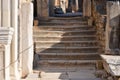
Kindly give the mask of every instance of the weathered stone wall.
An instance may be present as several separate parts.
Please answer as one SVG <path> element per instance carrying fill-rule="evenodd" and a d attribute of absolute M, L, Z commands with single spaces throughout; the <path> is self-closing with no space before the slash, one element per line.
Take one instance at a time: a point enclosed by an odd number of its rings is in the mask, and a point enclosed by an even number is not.
<path fill-rule="evenodd" d="M 109 44 L 109 48 L 112 49 L 120 49 L 120 32 L 119 34 L 120 26 L 120 5 L 116 2 L 108 2 L 108 20 L 109 18 L 108 23 L 109 21 L 107 28 L 109 31 L 108 32 L 109 36 L 108 34 L 109 38 L 108 36 L 109 43 L 107 44 Z"/>
<path fill-rule="evenodd" d="M 92 3 L 92 12 L 93 24 L 96 29 L 97 33 L 97 38 L 99 42 L 99 45 L 101 49 L 99 51 L 100 53 L 104 53 L 105 51 L 105 34 L 106 20 L 106 16 L 103 15 L 99 13 L 99 12 L 96 7 L 97 6 L 97 2 L 93 0 Z"/>

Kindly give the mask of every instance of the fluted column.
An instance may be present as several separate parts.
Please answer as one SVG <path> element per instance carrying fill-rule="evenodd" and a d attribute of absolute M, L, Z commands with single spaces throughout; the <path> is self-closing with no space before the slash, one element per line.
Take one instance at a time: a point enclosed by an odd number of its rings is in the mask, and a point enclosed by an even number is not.
<path fill-rule="evenodd" d="M 11 0 L 1 0 L 1 7 L 2 7 L 1 12 L 2 16 L 1 14 L 1 27 L 2 27 L 6 28 L 11 27 Z M 4 74 L 5 80 L 10 80 L 10 44 L 4 45 L 5 48 L 4 53 L 5 51 L 4 56 L 4 63 L 5 67 L 4 65 L 5 69 L 4 68 L 5 73 Z M 3 28 L 3 30 L 4 30 L 4 29 Z M 4 39 L 3 40 L 4 42 Z"/>
<path fill-rule="evenodd" d="M 12 38 L 13 30 L 14 32 L 13 28 L 5 27 L 0 27 L 0 57 L 3 57 L 1 58 L 0 59 L 0 80 L 10 80 L 10 71 L 9 73 L 10 65 L 10 54 L 11 56 L 10 51 L 10 45 Z M 2 52 L 1 50 L 2 48 Z"/>
<path fill-rule="evenodd" d="M 11 75 L 13 76 L 12 79 L 17 80 L 21 79 L 20 78 L 20 76 L 18 70 L 18 0 L 11 0 L 11 4 L 12 2 L 11 6 L 12 10 L 11 8 L 11 17 L 12 17 L 11 21 L 11 25 L 14 29 L 13 40 L 12 39 L 11 52 L 11 63 L 15 62 L 14 63 L 13 65 L 12 63 L 11 70 Z"/>

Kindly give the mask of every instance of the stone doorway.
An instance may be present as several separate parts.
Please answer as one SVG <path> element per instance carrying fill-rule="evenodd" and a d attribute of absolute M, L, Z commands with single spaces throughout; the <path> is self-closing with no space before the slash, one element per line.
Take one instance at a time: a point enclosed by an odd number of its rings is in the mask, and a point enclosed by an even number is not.
<path fill-rule="evenodd" d="M 83 11 L 83 0 L 49 0 L 49 15 L 52 16 L 61 16 L 59 17 L 64 16 L 81 16 Z"/>
<path fill-rule="evenodd" d="M 82 16 L 91 16 L 91 0 L 36 0 L 36 2 L 34 2 L 34 5 L 36 16 L 37 17 L 58 17 L 56 16 L 61 17 L 67 17 Z"/>

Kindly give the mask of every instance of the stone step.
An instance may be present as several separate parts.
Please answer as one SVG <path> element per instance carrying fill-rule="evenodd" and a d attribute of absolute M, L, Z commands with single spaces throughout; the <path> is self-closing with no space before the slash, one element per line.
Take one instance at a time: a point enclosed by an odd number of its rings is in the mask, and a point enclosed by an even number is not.
<path fill-rule="evenodd" d="M 50 19 L 52 20 L 48 19 L 50 20 L 37 20 L 40 22 L 57 22 L 55 23 L 59 22 L 63 23 L 64 22 L 68 23 L 73 22 L 87 22 L 87 20 L 79 20 L 81 19 L 77 20 L 73 19 L 74 20 L 65 19 L 67 20 L 57 19 Z"/>
<path fill-rule="evenodd" d="M 96 46 L 95 47 L 91 46 L 92 47 L 51 47 L 53 48 L 45 47 L 46 48 L 41 47 L 35 48 L 36 53 L 40 52 L 43 53 L 59 53 L 57 52 L 62 53 L 67 53 L 65 52 L 72 53 L 85 53 L 83 52 L 88 53 L 92 53 L 93 51 L 93 53 L 97 52 L 100 48 Z"/>
<path fill-rule="evenodd" d="M 80 56 L 84 55 L 88 56 L 89 55 L 98 55 L 98 53 L 36 53 L 42 56 L 42 55 L 45 56 L 43 55 L 50 56 Z"/>
<path fill-rule="evenodd" d="M 96 37 L 94 36 L 90 36 L 86 37 L 82 36 L 78 37 L 80 36 L 76 37 L 70 37 L 72 36 L 68 37 L 70 36 L 66 37 L 34 37 L 34 41 L 70 41 L 68 40 L 75 41 L 81 41 L 92 40 L 96 40 Z"/>
<path fill-rule="evenodd" d="M 86 47 L 97 46 L 98 45 L 97 42 L 93 42 L 89 43 L 90 42 L 85 42 L 81 43 L 83 42 L 79 43 L 75 43 L 77 42 L 71 43 L 67 42 L 69 43 L 61 43 L 63 42 L 57 43 L 53 43 L 47 42 L 45 43 L 41 41 L 42 42 L 36 42 L 34 43 L 37 48 L 37 46 L 40 47 Z"/>
<path fill-rule="evenodd" d="M 48 25 L 50 26 L 34 26 L 33 30 L 36 31 L 37 30 L 41 31 L 42 30 L 46 30 L 53 31 L 51 30 L 60 31 L 73 31 L 74 29 L 74 31 L 87 30 L 91 30 L 96 29 L 92 26 L 84 25 L 76 25 L 62 26 L 63 25 L 52 26 Z"/>
<path fill-rule="evenodd" d="M 41 60 L 37 63 L 42 64 L 46 64 L 50 65 L 48 64 L 53 65 L 60 65 L 64 66 L 71 65 L 77 65 L 75 66 L 79 65 L 83 66 L 84 64 L 86 66 L 91 65 L 95 65 L 97 62 L 97 60 Z"/>
<path fill-rule="evenodd" d="M 84 32 L 96 32 L 96 30 L 85 30 L 73 31 L 61 31 L 51 30 L 53 31 L 45 30 L 35 30 L 34 33 L 35 33 L 39 32 L 37 33 L 41 32 L 45 33 L 43 32 L 50 33 L 54 33 L 52 32 L 57 33 L 71 33 Z"/>
<path fill-rule="evenodd" d="M 35 35 L 32 37 L 37 38 L 41 37 L 46 38 L 93 38 L 91 37 L 95 38 L 97 36 L 95 35 L 73 35 L 75 36 L 67 35 L 69 36 L 65 35 L 53 35 L 55 36 L 51 35 L 50 36 L 40 35 Z"/>
<path fill-rule="evenodd" d="M 40 47 L 36 47 L 36 49 L 98 49 L 100 47 L 98 46 L 94 46 L 90 47 L 92 46 L 88 47 L 68 47 L 70 46 L 66 47 L 67 46 L 61 47 L 53 47 L 49 46 L 51 47 L 47 46 L 46 47 L 40 46 L 42 47 L 38 46 Z"/>
<path fill-rule="evenodd" d="M 42 21 L 44 22 L 39 22 L 39 25 L 77 25 L 75 24 L 80 25 L 88 25 L 88 22 L 86 21 L 82 22 L 84 21 L 80 22 L 82 21 L 74 22 L 68 22 L 64 21 L 60 22 L 62 21 L 57 22 L 59 21 L 50 22 L 46 22 Z"/>
<path fill-rule="evenodd" d="M 57 54 L 56 55 L 54 54 L 54 55 L 44 55 L 43 53 L 42 55 L 39 53 L 39 55 L 41 60 L 47 59 L 46 60 L 100 60 L 102 58 L 98 54 L 90 54 L 90 53 L 88 54 L 88 53 L 81 54 L 79 53 L 79 54 L 76 54 L 76 53 L 75 54 L 69 55 L 69 53 L 67 54 L 66 52 L 65 55 L 62 53 Z M 50 54 L 50 53 L 49 53 Z M 61 54 L 62 54 L 62 55 Z M 76 54 L 76 55 L 75 55 Z M 86 55 L 85 55 L 86 54 Z"/>
<path fill-rule="evenodd" d="M 81 41 L 74 41 L 68 40 L 70 41 L 35 41 L 35 44 L 39 44 L 44 43 L 49 44 L 53 43 L 52 44 L 64 43 L 62 44 L 66 43 L 71 44 L 77 43 L 75 44 L 79 44 L 86 43 L 84 44 L 91 43 L 97 43 L 99 41 L 95 40 L 91 40 Z"/>
<path fill-rule="evenodd" d="M 41 21 L 52 20 L 78 20 L 87 21 L 88 19 L 89 18 L 81 17 L 41 17 L 38 19 L 36 19 L 40 21 L 43 20 Z"/>
<path fill-rule="evenodd" d="M 47 37 L 48 36 L 75 36 L 88 35 L 95 35 L 96 33 L 96 31 L 95 30 L 91 30 L 87 31 L 89 30 L 83 30 L 85 31 L 80 31 L 76 32 L 72 31 L 74 32 L 70 31 L 72 32 L 58 32 L 54 31 L 50 32 L 34 32 L 34 36 L 43 36 L 43 35 Z"/>

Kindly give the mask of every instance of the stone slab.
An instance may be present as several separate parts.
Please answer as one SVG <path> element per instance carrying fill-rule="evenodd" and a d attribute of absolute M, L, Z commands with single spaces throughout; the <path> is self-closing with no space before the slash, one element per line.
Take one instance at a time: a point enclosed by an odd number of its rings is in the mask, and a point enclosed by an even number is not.
<path fill-rule="evenodd" d="M 78 72 L 68 72 L 69 79 L 75 79 L 73 80 L 77 79 L 75 80 L 80 79 L 78 80 L 82 79 L 80 80 L 86 80 L 87 79 L 92 80 L 96 79 L 96 78 L 93 71 L 87 70 L 82 70 Z"/>

